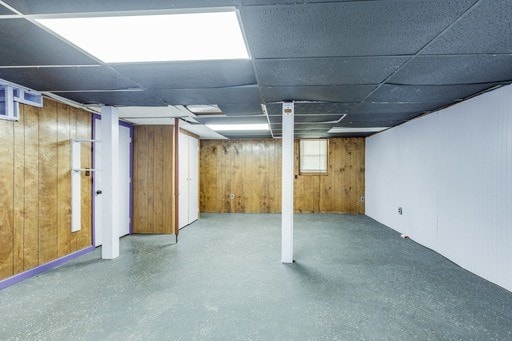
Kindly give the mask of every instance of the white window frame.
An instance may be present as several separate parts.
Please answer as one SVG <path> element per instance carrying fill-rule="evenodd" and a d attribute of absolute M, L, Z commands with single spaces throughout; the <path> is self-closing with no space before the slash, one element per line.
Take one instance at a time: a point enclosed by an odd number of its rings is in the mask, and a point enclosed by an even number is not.
<path fill-rule="evenodd" d="M 329 143 L 328 139 L 300 139 L 299 144 L 299 173 L 302 175 L 326 175 L 328 172 L 328 153 Z M 312 142 L 318 143 L 319 148 L 318 153 L 306 155 L 304 154 L 306 149 L 305 144 L 309 143 Z M 305 161 L 307 157 L 317 157 L 320 159 L 318 163 L 318 167 L 312 167 L 306 168 Z M 317 142 L 324 142 L 323 147 L 323 151 L 319 149 L 322 148 L 322 144 Z"/>
<path fill-rule="evenodd" d="M 0 80 L 0 119 L 14 121 L 19 121 L 19 103 L 22 103 L 38 107 L 42 107 L 43 103 L 41 94 L 32 90 L 28 89 L 6 81 Z"/>

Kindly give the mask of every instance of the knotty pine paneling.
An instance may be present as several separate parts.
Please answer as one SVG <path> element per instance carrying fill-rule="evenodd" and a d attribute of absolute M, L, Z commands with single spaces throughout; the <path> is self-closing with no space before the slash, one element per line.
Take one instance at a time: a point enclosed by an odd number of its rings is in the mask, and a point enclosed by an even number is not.
<path fill-rule="evenodd" d="M 40 224 L 39 243 L 39 259 L 42 264 L 58 258 L 58 236 L 57 223 L 58 201 L 57 192 L 58 172 L 57 153 L 58 149 L 57 136 L 57 106 L 55 101 L 46 101 L 44 105 L 44 110 L 39 111 L 39 154 L 38 158 L 39 178 L 39 220 Z"/>
<path fill-rule="evenodd" d="M 173 126 L 136 126 L 134 132 L 134 148 L 133 201 L 133 232 L 141 234 L 175 234 L 173 209 L 174 205 L 174 193 L 173 183 L 174 179 L 173 156 Z"/>
<path fill-rule="evenodd" d="M 20 122 L 0 121 L 0 280 L 33 268 L 91 245 L 91 177 L 82 176 L 83 203 L 82 208 L 82 230 L 74 233 L 70 232 L 70 208 L 71 194 L 70 171 L 70 139 L 77 137 L 91 139 L 91 114 L 45 98 L 43 108 L 20 105 Z M 91 167 L 91 145 L 83 145 L 82 150 L 82 166 Z"/>
<path fill-rule="evenodd" d="M 92 226 L 92 218 L 91 214 L 92 206 L 92 176 L 85 176 L 85 172 L 82 172 L 81 177 L 81 208 L 82 206 L 81 223 L 82 228 L 81 233 L 76 235 L 76 249 L 80 250 L 92 244 L 92 229 L 83 227 Z M 71 108 L 76 114 L 76 135 L 78 139 L 92 139 L 92 118 L 90 114 L 82 110 Z M 81 143 L 81 161 L 82 167 L 92 168 L 92 147 L 91 143 Z M 65 202 L 69 202 L 67 198 Z"/>
<path fill-rule="evenodd" d="M 0 245 L 0 278 L 5 278 L 14 274 L 14 251 L 13 249 L 14 227 L 14 153 L 13 122 L 0 120 L 0 240 L 2 245 Z"/>
<path fill-rule="evenodd" d="M 281 140 L 262 139 L 260 140 L 202 140 L 200 150 L 200 212 L 245 213 L 276 213 L 281 211 Z M 295 157 L 294 206 L 296 212 L 337 212 L 364 213 L 364 203 L 360 200 L 364 193 L 364 158 L 365 152 L 364 139 L 348 138 L 329 139 L 329 171 L 327 175 L 300 175 L 298 170 L 299 160 L 298 139 L 295 144 Z M 234 198 L 230 200 L 230 194 L 235 194 Z"/>
<path fill-rule="evenodd" d="M 38 113 L 40 109 L 29 106 L 20 106 L 24 109 L 21 118 L 23 121 L 23 126 L 25 133 L 25 158 L 24 173 L 25 177 L 24 188 L 25 211 L 24 218 L 23 246 L 24 252 L 23 258 L 24 270 L 27 270 L 39 265 L 39 184 L 39 173 L 38 162 L 39 154 L 38 150 L 39 142 L 39 118 Z"/>

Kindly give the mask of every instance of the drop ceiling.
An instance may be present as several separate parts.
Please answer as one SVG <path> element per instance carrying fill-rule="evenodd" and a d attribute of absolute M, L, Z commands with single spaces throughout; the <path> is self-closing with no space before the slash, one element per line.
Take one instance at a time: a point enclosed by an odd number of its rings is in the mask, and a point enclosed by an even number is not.
<path fill-rule="evenodd" d="M 271 131 L 221 133 L 228 138 L 281 137 L 281 101 L 296 101 L 296 137 L 369 136 L 372 132 L 328 133 L 332 127 L 363 128 L 395 126 L 421 115 L 453 104 L 480 93 L 512 82 L 512 7 L 509 0 L 376 0 L 372 1 L 294 0 L 144 0 L 80 0 L 0 0 L 0 78 L 40 91 L 50 93 L 87 105 L 101 104 L 122 107 L 183 107 L 187 105 L 218 105 L 225 115 L 200 115 L 189 120 L 198 132 L 207 130 L 201 124 L 270 123 Z M 237 8 L 251 58 L 247 60 L 233 60 L 105 64 L 33 23 L 36 17 L 67 13 L 137 14 L 150 12 L 155 14 L 177 10 L 205 10 L 224 7 Z M 139 124 L 144 123 L 144 115 L 153 124 L 160 122 L 152 110 L 140 108 L 140 117 L 126 117 Z"/>

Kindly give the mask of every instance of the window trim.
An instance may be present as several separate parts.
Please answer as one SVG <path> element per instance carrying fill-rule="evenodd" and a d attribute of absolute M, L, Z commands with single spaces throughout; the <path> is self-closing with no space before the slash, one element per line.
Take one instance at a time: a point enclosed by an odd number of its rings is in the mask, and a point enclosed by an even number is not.
<path fill-rule="evenodd" d="M 324 176 L 328 175 L 329 169 L 329 139 L 324 139 L 320 138 L 312 139 L 314 138 L 309 139 L 305 138 L 307 139 L 299 139 L 298 167 L 299 175 L 313 175 L 317 176 L 319 175 Z M 301 141 L 326 141 L 325 148 L 326 163 L 326 167 L 325 171 L 303 171 L 301 168 L 301 159 L 302 155 L 301 148 Z"/>

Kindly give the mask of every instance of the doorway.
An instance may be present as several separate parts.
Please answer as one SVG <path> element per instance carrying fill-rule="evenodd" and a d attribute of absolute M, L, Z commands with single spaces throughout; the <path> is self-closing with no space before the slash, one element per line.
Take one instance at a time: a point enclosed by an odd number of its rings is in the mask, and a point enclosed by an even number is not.
<path fill-rule="evenodd" d="M 126 235 L 131 233 L 131 194 L 132 189 L 131 172 L 132 166 L 131 162 L 132 148 L 132 127 L 120 121 L 119 130 L 119 188 L 119 237 Z M 102 245 L 102 175 L 100 171 L 94 173 L 93 197 L 94 217 L 93 242 L 95 247 Z M 95 143 L 93 156 L 94 168 L 102 170 L 101 152 L 102 148 L 102 143 Z M 95 140 L 101 140 L 101 120 L 98 115 L 94 120 L 94 126 L 93 128 Z"/>

